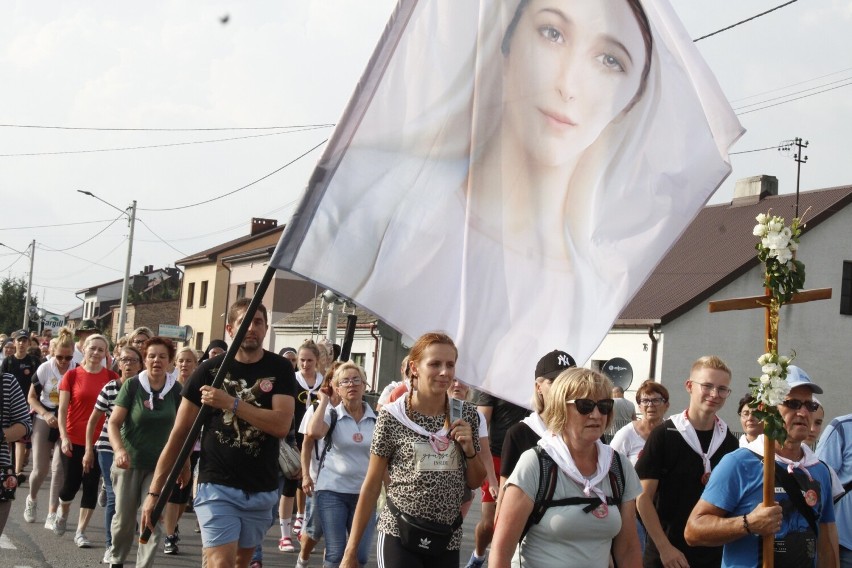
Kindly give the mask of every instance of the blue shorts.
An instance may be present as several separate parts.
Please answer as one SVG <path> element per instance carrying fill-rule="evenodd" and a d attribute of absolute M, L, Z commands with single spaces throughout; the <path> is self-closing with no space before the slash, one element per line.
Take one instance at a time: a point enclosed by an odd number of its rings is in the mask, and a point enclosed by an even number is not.
<path fill-rule="evenodd" d="M 211 483 L 199 483 L 193 507 L 201 530 L 203 547 L 208 548 L 238 542 L 238 548 L 254 548 L 261 543 L 273 520 L 273 509 L 278 500 L 278 491 L 248 493 L 240 489 Z"/>

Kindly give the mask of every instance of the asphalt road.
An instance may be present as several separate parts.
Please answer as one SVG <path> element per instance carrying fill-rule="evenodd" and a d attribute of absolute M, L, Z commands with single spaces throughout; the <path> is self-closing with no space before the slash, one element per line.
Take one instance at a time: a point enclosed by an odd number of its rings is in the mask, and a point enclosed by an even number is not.
<path fill-rule="evenodd" d="M 79 498 L 72 506 L 67 531 L 61 538 L 44 528 L 44 520 L 47 513 L 48 483 L 43 484 L 38 496 L 37 522 L 32 524 L 26 523 L 23 518 L 24 505 L 29 486 L 26 482 L 18 491 L 6 527 L 0 540 L 0 568 L 61 568 L 106 567 L 101 563 L 105 550 L 103 508 L 98 507 L 95 511 L 87 533 L 93 544 L 91 549 L 78 549 L 73 542 L 75 532 Z M 201 537 L 194 532 L 195 516 L 188 512 L 180 522 L 180 555 L 166 555 L 158 553 L 155 564 L 159 567 L 198 567 L 201 562 Z M 280 533 L 277 525 L 269 530 L 264 541 L 264 567 L 294 567 L 297 557 L 295 553 L 282 553 L 276 548 Z M 461 553 L 461 566 L 465 565 L 473 546 L 473 529 L 479 519 L 480 505 L 477 495 L 465 521 L 464 528 L 465 533 Z M 316 550 L 311 559 L 311 566 L 319 567 L 323 564 Z M 125 567 L 135 566 L 135 545 Z M 368 567 L 377 567 L 374 548 Z"/>

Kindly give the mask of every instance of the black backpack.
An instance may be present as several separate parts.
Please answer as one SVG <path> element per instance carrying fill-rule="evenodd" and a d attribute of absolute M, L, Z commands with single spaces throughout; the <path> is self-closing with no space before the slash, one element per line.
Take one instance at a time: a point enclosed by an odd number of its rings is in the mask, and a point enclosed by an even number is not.
<path fill-rule="evenodd" d="M 573 497 L 554 500 L 553 496 L 556 488 L 559 468 L 550 455 L 538 445 L 534 449 L 538 458 L 540 475 L 539 482 L 534 501 L 533 509 L 519 539 L 520 543 L 532 526 L 540 522 L 548 508 L 572 505 L 585 505 L 584 512 L 589 513 L 603 503 L 597 496 L 587 497 Z M 606 499 L 608 506 L 619 506 L 621 502 L 625 483 L 623 469 L 620 455 L 614 451 L 608 474 L 613 492 L 613 496 Z"/>

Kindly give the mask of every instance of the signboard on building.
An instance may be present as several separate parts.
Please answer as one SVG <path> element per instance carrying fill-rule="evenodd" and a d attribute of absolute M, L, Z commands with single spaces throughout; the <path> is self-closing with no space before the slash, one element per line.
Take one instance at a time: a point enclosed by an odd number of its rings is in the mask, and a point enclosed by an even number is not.
<path fill-rule="evenodd" d="M 186 342 L 192 337 L 193 331 L 190 326 L 184 326 L 164 324 L 159 324 L 158 331 L 159 336 Z"/>
<path fill-rule="evenodd" d="M 58 330 L 65 325 L 66 321 L 64 316 L 52 314 L 47 314 L 42 319 L 42 329 L 47 329 Z"/>

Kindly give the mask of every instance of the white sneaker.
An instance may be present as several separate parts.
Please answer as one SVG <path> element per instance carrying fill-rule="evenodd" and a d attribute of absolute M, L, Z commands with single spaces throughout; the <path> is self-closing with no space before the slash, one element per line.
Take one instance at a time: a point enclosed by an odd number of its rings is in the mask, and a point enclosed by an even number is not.
<path fill-rule="evenodd" d="M 28 523 L 34 523 L 36 519 L 37 506 L 37 502 L 31 499 L 27 494 L 25 502 L 25 508 L 23 514 L 24 520 Z"/>
<path fill-rule="evenodd" d="M 104 556 L 102 562 L 105 564 L 111 564 L 111 547 L 107 547 L 105 551 Z"/>
<path fill-rule="evenodd" d="M 44 523 L 44 528 L 48 530 L 53 530 L 56 517 L 56 513 L 49 513 L 46 518 L 45 525 Z"/>
<path fill-rule="evenodd" d="M 85 534 L 81 533 L 77 533 L 74 539 L 75 545 L 79 548 L 91 548 L 91 541 L 87 538 Z"/>
<path fill-rule="evenodd" d="M 56 536 L 62 536 L 66 531 L 67 524 L 67 520 L 61 516 L 57 515 L 54 521 L 52 530 Z"/>

